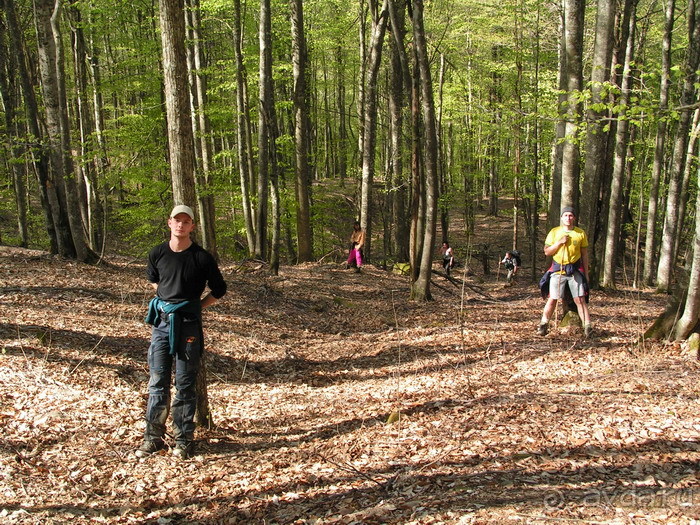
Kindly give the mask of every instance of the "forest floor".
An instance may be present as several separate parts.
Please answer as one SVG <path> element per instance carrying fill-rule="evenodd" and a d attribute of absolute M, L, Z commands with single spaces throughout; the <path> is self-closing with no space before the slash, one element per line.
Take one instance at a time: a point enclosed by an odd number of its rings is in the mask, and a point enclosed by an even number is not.
<path fill-rule="evenodd" d="M 144 261 L 114 257 L 102 266 L 82 265 L 35 251 L 0 246 L 0 523 L 214 524 L 219 523 L 341 524 L 408 523 L 697 523 L 700 518 L 700 362 L 679 344 L 639 342 L 640 334 L 664 308 L 665 299 L 647 290 L 596 291 L 590 302 L 595 335 L 583 342 L 578 328 L 554 329 L 546 338 L 535 334 L 543 302 L 535 285 L 524 274 L 514 286 L 505 288 L 502 274 L 468 276 L 464 289 L 434 274 L 433 302 L 411 303 L 407 278 L 367 265 L 359 275 L 333 263 L 283 267 L 278 278 L 252 263 L 222 264 L 230 293 L 205 314 L 210 399 L 215 429 L 198 429 L 196 457 L 180 462 L 165 451 L 140 460 L 132 454 L 142 441 L 148 377 L 146 358 L 150 330 L 142 321 L 152 292 L 144 278 Z"/>

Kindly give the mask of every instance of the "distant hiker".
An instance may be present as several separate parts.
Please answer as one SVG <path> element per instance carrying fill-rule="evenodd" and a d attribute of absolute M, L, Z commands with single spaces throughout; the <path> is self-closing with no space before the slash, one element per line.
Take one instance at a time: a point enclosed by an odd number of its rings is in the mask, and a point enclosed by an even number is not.
<path fill-rule="evenodd" d="M 521 265 L 520 253 L 516 250 L 506 251 L 504 258 L 498 264 L 503 264 L 508 273 L 506 279 L 506 283 L 511 284 Z"/>
<path fill-rule="evenodd" d="M 361 228 L 360 221 L 354 221 L 353 230 L 350 237 L 349 254 L 347 262 L 347 268 L 354 267 L 356 272 L 360 273 L 363 262 L 363 255 L 362 251 L 365 241 L 365 233 Z"/>
<path fill-rule="evenodd" d="M 211 254 L 191 240 L 190 235 L 195 228 L 194 214 L 190 206 L 178 205 L 173 208 L 168 221 L 170 240 L 156 246 L 149 252 L 146 273 L 148 280 L 156 291 L 156 296 L 150 302 L 146 322 L 153 325 L 151 341 L 148 353 L 148 362 L 150 374 L 148 403 L 146 413 L 146 427 L 143 444 L 136 451 L 137 457 L 145 457 L 164 448 L 165 424 L 170 410 L 172 410 L 174 446 L 172 454 L 184 460 L 192 455 L 195 425 L 194 420 L 196 405 L 196 379 L 203 347 L 203 335 L 201 319 L 201 311 L 226 294 L 227 287 L 216 262 Z M 170 406 L 171 375 L 174 367 L 176 394 Z M 201 298 L 206 286 L 211 290 L 207 295 Z"/>
<path fill-rule="evenodd" d="M 540 281 L 543 296 L 549 295 L 547 300 L 538 329 L 538 333 L 543 336 L 547 334 L 551 316 L 556 307 L 557 300 L 564 297 L 564 290 L 568 287 L 583 325 L 584 337 L 588 338 L 591 334 L 591 326 L 587 303 L 588 287 L 588 257 L 587 253 L 588 241 L 586 234 L 582 229 L 575 226 L 576 218 L 574 209 L 570 207 L 563 207 L 561 217 L 561 225 L 551 229 L 545 240 L 544 255 L 553 257 L 552 265 Z"/>
<path fill-rule="evenodd" d="M 450 270 L 455 264 L 453 249 L 449 245 L 449 243 L 445 242 L 442 245 L 442 249 L 443 267 L 445 271 L 448 276 L 450 275 Z"/>

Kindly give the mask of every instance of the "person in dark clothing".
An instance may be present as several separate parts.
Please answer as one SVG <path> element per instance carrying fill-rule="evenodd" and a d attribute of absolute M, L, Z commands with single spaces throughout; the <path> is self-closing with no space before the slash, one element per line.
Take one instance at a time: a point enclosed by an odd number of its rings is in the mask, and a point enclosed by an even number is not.
<path fill-rule="evenodd" d="M 223 297 L 227 290 L 227 286 L 213 256 L 193 241 L 190 236 L 195 228 L 194 213 L 190 207 L 178 204 L 173 209 L 168 220 L 170 231 L 170 240 L 154 247 L 149 253 L 146 273 L 149 281 L 156 291 L 156 296 L 150 302 L 146 322 L 153 325 L 151 343 L 148 352 L 148 362 L 150 374 L 148 403 L 146 413 L 146 427 L 143 444 L 136 451 L 137 457 L 145 457 L 164 448 L 165 425 L 169 412 L 172 411 L 174 446 L 171 453 L 184 460 L 192 455 L 195 425 L 194 420 L 196 405 L 196 379 L 203 347 L 201 311 Z M 171 376 L 175 368 L 175 395 L 170 405 Z M 202 294 L 208 285 L 210 291 L 202 299 Z"/>

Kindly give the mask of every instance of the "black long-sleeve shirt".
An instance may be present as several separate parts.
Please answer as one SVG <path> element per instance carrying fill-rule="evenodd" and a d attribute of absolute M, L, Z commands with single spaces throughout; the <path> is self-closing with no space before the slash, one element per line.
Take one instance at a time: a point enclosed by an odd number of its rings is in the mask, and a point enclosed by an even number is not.
<path fill-rule="evenodd" d="M 147 277 L 150 282 L 158 284 L 157 297 L 169 302 L 198 301 L 207 285 L 211 291 L 212 296 L 219 299 L 227 292 L 227 286 L 215 260 L 212 255 L 197 244 L 193 242 L 189 248 L 181 252 L 174 252 L 167 241 L 151 249 L 148 256 Z"/>

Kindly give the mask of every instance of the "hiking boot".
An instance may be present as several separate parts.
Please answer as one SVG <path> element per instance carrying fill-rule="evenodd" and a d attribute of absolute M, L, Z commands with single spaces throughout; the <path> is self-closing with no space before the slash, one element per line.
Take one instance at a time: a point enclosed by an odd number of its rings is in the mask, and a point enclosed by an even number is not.
<path fill-rule="evenodd" d="M 172 455 L 177 458 L 182 460 L 190 458 L 193 454 L 194 448 L 192 442 L 188 442 L 184 443 L 177 443 L 172 450 Z"/>
<path fill-rule="evenodd" d="M 537 331 L 539 335 L 543 336 L 547 335 L 548 331 L 548 323 L 541 323 L 539 326 Z"/>
<path fill-rule="evenodd" d="M 361 273 L 361 267 L 356 267 L 355 269 L 355 273 Z"/>
<path fill-rule="evenodd" d="M 145 440 L 141 446 L 135 451 L 135 455 L 140 458 L 148 456 L 163 449 L 165 445 L 163 441 L 157 441 Z"/>
<path fill-rule="evenodd" d="M 584 339 L 588 339 L 590 338 L 592 333 L 592 329 L 590 324 L 588 324 L 584 326 Z"/>

